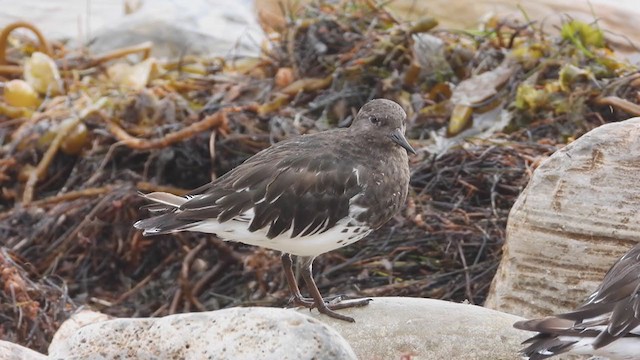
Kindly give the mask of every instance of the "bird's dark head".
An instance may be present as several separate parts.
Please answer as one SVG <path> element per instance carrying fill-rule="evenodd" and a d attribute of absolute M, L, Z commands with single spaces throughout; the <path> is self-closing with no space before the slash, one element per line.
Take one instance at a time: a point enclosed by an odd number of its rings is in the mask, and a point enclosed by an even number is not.
<path fill-rule="evenodd" d="M 402 147 L 412 154 L 417 154 L 406 139 L 404 135 L 406 126 L 405 124 L 406 114 L 402 107 L 393 101 L 385 99 L 375 99 L 365 104 L 358 113 L 351 126 L 356 131 L 363 131 L 374 134 L 374 136 L 383 136 L 391 141 L 395 144 Z"/>

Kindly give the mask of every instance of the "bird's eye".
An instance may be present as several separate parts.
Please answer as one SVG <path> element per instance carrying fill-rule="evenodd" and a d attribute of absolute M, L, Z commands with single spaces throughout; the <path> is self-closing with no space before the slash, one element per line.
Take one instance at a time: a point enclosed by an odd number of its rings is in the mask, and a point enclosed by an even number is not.
<path fill-rule="evenodd" d="M 370 115 L 369 118 L 370 122 L 375 125 L 379 125 L 380 124 L 380 120 L 374 115 Z"/>

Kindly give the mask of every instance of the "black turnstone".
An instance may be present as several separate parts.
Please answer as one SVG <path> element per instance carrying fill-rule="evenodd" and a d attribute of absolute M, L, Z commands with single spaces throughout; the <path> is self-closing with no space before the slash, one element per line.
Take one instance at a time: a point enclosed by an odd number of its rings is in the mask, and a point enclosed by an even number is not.
<path fill-rule="evenodd" d="M 181 231 L 195 231 L 215 234 L 223 240 L 234 241 L 280 251 L 285 274 L 296 305 L 317 309 L 322 313 L 335 318 L 353 322 L 352 318 L 337 313 L 333 310 L 367 305 L 370 299 L 336 302 L 328 302 L 323 299 L 312 277 L 312 262 L 316 256 L 358 241 L 382 225 L 398 212 L 405 202 L 409 180 L 408 152 L 416 153 L 404 137 L 406 112 L 391 100 L 377 99 L 364 104 L 350 127 L 301 136 L 282 141 L 258 153 L 234 169 L 214 181 L 195 190 L 183 197 L 161 192 L 146 194 L 145 198 L 154 202 L 150 210 L 161 213 L 151 218 L 135 222 L 134 227 L 144 230 L 145 235 L 163 234 Z M 302 277 L 312 298 L 302 298 L 293 273 L 291 254 L 303 258 Z"/>
<path fill-rule="evenodd" d="M 540 332 L 524 342 L 529 346 L 521 350 L 521 354 L 532 360 L 544 359 L 563 353 L 602 356 L 612 360 L 633 359 L 640 359 L 640 244 L 633 248 L 616 262 L 606 274 L 600 286 L 574 311 L 540 319 L 521 321 L 514 324 L 516 329 Z"/>

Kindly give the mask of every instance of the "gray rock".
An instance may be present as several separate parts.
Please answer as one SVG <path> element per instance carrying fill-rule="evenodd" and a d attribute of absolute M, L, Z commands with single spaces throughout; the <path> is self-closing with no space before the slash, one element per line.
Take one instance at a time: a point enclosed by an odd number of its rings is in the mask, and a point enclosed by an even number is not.
<path fill-rule="evenodd" d="M 640 241 L 640 213 L 638 207 L 640 196 L 638 177 L 640 170 L 640 117 L 604 125 L 591 131 L 552 155 L 536 169 L 531 180 L 514 205 L 509 216 L 502 260 L 495 277 L 485 306 L 495 309 L 527 317 L 539 317 L 572 309 L 596 289 L 607 271 L 620 256 Z"/>
<path fill-rule="evenodd" d="M 376 297 L 367 307 L 338 310 L 343 314 L 353 317 L 356 322 L 350 323 L 330 318 L 313 311 L 313 316 L 336 329 L 352 346 L 359 359 L 364 360 L 406 359 L 417 360 L 450 360 L 454 359 L 475 360 L 518 360 L 522 358 L 516 353 L 521 347 L 520 342 L 534 334 L 515 330 L 511 325 L 522 318 L 478 306 L 431 299 L 395 297 Z M 310 313 L 305 309 L 300 309 L 305 313 Z"/>
<path fill-rule="evenodd" d="M 108 24 L 95 34 L 90 43 L 90 49 L 95 53 L 101 53 L 149 41 L 153 42 L 152 54 L 156 57 L 179 58 L 185 55 L 238 56 L 257 56 L 260 52 L 260 43 L 264 40 L 265 36 L 252 13 L 251 6 L 247 2 L 216 0 L 193 0 L 186 2 L 164 0 L 154 2 L 153 5 L 144 6 L 138 11 Z"/>
<path fill-rule="evenodd" d="M 80 328 L 68 338 L 59 337 L 51 344 L 49 360 L 97 359 L 235 359 L 356 359 L 354 352 L 346 341 L 334 330 L 316 319 L 290 310 L 270 308 L 253 307 L 251 308 L 234 308 L 209 312 L 180 314 L 158 318 L 132 319 L 118 319 L 97 322 Z"/>
<path fill-rule="evenodd" d="M 49 360 L 100 359 L 163 359 L 168 358 L 191 359 L 261 359 L 356 359 L 369 360 L 404 359 L 418 360 L 422 359 L 435 360 L 466 359 L 517 360 L 521 341 L 533 334 L 514 330 L 511 325 L 522 318 L 477 306 L 429 299 L 383 297 L 374 299 L 367 307 L 341 310 L 340 312 L 355 318 L 357 323 L 349 323 L 331 318 L 306 309 L 292 310 L 269 308 L 235 308 L 210 312 L 173 315 L 162 318 L 109 320 L 106 315 L 89 311 L 80 311 L 62 325 L 49 348 Z M 32 359 L 27 356 L 7 359 Z M 35 360 L 46 358 L 41 355 Z"/>
<path fill-rule="evenodd" d="M 11 2 L 4 1 L 0 15 L 0 28 L 19 20 L 30 22 L 39 28 L 47 39 L 71 39 L 70 46 L 89 45 L 95 55 L 152 40 L 154 44 L 152 51 L 153 56 L 177 58 L 187 55 L 200 55 L 223 56 L 232 55 L 255 56 L 260 55 L 260 45 L 265 39 L 265 35 L 257 21 L 254 11 L 253 0 L 197 0 L 183 1 L 165 0 L 143 1 L 97 1 L 75 0 L 49 0 L 45 1 Z M 123 4 L 135 2 L 141 6 L 134 12 L 125 15 Z"/>
<path fill-rule="evenodd" d="M 5 360 L 46 360 L 47 356 L 20 345 L 5 341 L 0 340 L 0 359 Z"/>

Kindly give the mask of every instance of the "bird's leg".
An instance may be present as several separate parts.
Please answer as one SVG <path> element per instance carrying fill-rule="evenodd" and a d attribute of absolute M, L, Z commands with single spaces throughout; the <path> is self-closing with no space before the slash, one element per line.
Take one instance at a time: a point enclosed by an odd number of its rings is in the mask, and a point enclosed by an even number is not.
<path fill-rule="evenodd" d="M 282 253 L 281 258 L 282 263 L 286 279 L 291 292 L 293 296 L 292 300 L 295 305 L 310 308 L 314 307 L 315 303 L 314 303 L 313 299 L 307 298 L 302 297 L 302 296 L 293 271 L 293 265 L 291 255 L 287 253 Z"/>
<path fill-rule="evenodd" d="M 362 299 L 354 301 L 332 303 L 326 304 L 312 276 L 312 264 L 315 257 L 306 257 L 304 263 L 302 270 L 302 276 L 313 299 L 315 306 L 319 312 L 334 318 L 350 322 L 356 322 L 353 318 L 340 314 L 332 310 L 335 310 L 353 307 L 359 307 L 367 305 L 372 299 Z"/>

